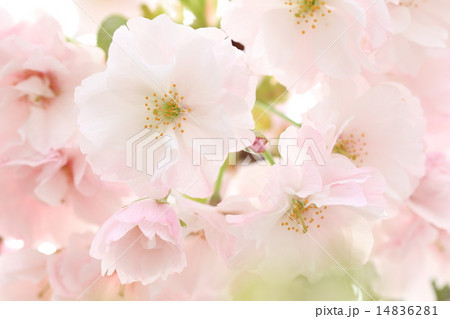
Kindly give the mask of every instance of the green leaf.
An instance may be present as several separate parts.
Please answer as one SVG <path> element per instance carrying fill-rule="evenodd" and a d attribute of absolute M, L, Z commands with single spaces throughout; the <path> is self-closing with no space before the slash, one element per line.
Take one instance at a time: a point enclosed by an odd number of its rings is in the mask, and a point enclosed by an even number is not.
<path fill-rule="evenodd" d="M 181 227 L 186 228 L 187 226 L 185 222 L 183 220 L 179 219 L 179 220 Z"/>
<path fill-rule="evenodd" d="M 258 86 L 256 93 L 257 100 L 261 101 L 267 104 L 271 104 L 275 102 L 279 103 L 287 100 L 288 94 L 284 94 L 286 91 L 286 87 L 277 82 L 274 78 L 269 76 L 265 76 L 261 81 Z"/>
<path fill-rule="evenodd" d="M 170 191 L 164 198 L 156 199 L 155 201 L 160 204 L 164 204 L 169 205 L 170 203 L 168 201 L 168 197 L 169 199 Z"/>
<path fill-rule="evenodd" d="M 439 301 L 449 301 L 450 299 L 450 287 L 447 285 L 439 288 L 435 282 L 432 283 L 436 294 L 436 299 Z"/>
<path fill-rule="evenodd" d="M 108 55 L 108 51 L 112 41 L 112 37 L 115 31 L 121 26 L 126 24 L 127 20 L 125 17 L 118 15 L 112 15 L 107 18 L 103 21 L 99 30 L 97 34 L 97 46 L 101 48 L 105 53 L 107 59 Z"/>
<path fill-rule="evenodd" d="M 217 0 L 180 0 L 181 4 L 195 15 L 196 18 L 191 27 L 198 28 L 206 27 L 210 26 L 209 23 L 208 14 L 214 14 L 215 16 L 215 11 L 217 7 Z"/>
<path fill-rule="evenodd" d="M 152 11 L 146 4 L 142 4 L 141 7 L 142 16 L 148 19 L 153 19 L 157 17 L 159 15 L 165 13 L 164 9 L 162 6 L 158 6 L 155 10 Z"/>
<path fill-rule="evenodd" d="M 206 5 L 206 1 L 208 0 L 180 0 L 183 6 L 190 10 L 194 15 L 199 16 L 203 15 Z"/>

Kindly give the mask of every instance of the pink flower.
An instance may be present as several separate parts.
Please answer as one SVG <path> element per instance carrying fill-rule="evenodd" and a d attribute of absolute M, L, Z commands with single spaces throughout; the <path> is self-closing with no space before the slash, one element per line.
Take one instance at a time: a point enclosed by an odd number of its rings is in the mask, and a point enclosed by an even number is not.
<path fill-rule="evenodd" d="M 450 157 L 450 150 L 448 147 L 448 138 L 450 131 L 448 124 L 450 120 L 450 109 L 447 102 L 450 98 L 450 82 L 441 80 L 450 73 L 450 49 L 440 50 L 428 50 L 415 44 L 411 44 L 414 48 L 413 52 L 406 52 L 401 46 L 395 50 L 395 54 L 389 54 L 389 56 L 398 57 L 402 61 L 390 61 L 388 64 L 393 67 L 383 74 L 365 74 L 372 84 L 377 84 L 381 82 L 394 81 L 401 83 L 408 87 L 419 98 L 424 111 L 424 115 L 427 121 L 425 138 L 428 151 L 445 153 Z M 401 43 L 398 39 L 395 43 Z M 405 74 L 405 70 L 411 71 Z M 420 57 L 415 56 L 419 53 Z"/>
<path fill-rule="evenodd" d="M 176 200 L 174 208 L 183 225 L 182 231 L 184 239 L 183 249 L 186 255 L 186 266 L 181 272 L 172 274 L 165 279 L 162 278 L 148 286 L 155 291 L 153 298 L 157 300 L 218 300 L 229 299 L 227 290 L 231 272 L 228 268 L 226 263 L 234 253 L 235 238 L 229 231 L 230 226 L 226 221 L 224 215 L 215 207 L 183 198 Z"/>
<path fill-rule="evenodd" d="M 435 300 L 435 294 L 433 289 L 431 283 L 435 278 L 435 261 L 430 254 L 438 238 L 438 231 L 424 220 L 413 213 L 408 207 L 404 205 L 400 208 L 397 216 L 381 222 L 374 232 L 375 244 L 371 259 L 377 272 L 378 277 L 373 283 L 375 292 L 384 298 L 391 299 L 418 300 Z"/>
<path fill-rule="evenodd" d="M 373 50 L 373 46 L 379 46 L 384 39 L 383 34 L 389 23 L 389 18 L 385 3 L 381 1 L 374 3 L 367 1 L 329 0 L 319 1 L 245 0 L 236 0 L 231 2 L 222 20 L 222 27 L 232 39 L 243 44 L 249 56 L 252 69 L 257 73 L 273 75 L 283 84 L 289 88 L 293 87 L 298 93 L 302 93 L 311 88 L 318 80 L 317 76 L 322 72 L 328 75 L 339 78 L 347 78 L 359 72 L 361 63 L 373 68 L 366 55 Z M 363 11 L 373 4 L 369 16 Z"/>
<path fill-rule="evenodd" d="M 376 63 L 379 68 L 379 71 L 386 73 L 384 74 L 400 73 L 413 76 L 417 76 L 417 73 L 420 69 L 427 54 L 427 48 L 410 41 L 403 36 L 398 34 L 396 35 L 391 35 L 382 47 L 375 52 L 375 59 Z"/>
<path fill-rule="evenodd" d="M 308 112 L 305 118 L 306 123 L 315 127 L 326 137 L 327 149 L 336 154 L 340 154 L 348 158 L 358 167 L 372 167 L 380 171 L 386 179 L 388 187 L 388 195 L 392 198 L 402 201 L 409 197 L 424 174 L 425 162 L 424 144 L 425 122 L 419 101 L 404 87 L 395 84 L 385 84 L 366 89 L 358 81 L 359 87 L 355 84 L 341 81 L 331 81 L 325 93 L 324 101 Z"/>
<path fill-rule="evenodd" d="M 439 235 L 435 243 L 430 247 L 431 253 L 431 258 L 435 264 L 433 275 L 430 277 L 436 282 L 436 286 L 440 288 L 450 285 L 450 234 L 446 231 L 440 230 Z"/>
<path fill-rule="evenodd" d="M 0 167 L 0 182 L 2 191 L 0 193 L 0 232 L 1 236 L 10 237 L 23 240 L 25 247 L 34 247 L 40 243 L 45 241 L 54 243 L 58 247 L 64 244 L 73 231 L 86 231 L 89 226 L 78 219 L 73 213 L 73 207 L 66 205 L 50 206 L 37 198 L 34 192 L 37 185 L 35 178 L 27 179 L 26 174 L 34 169 L 21 166 L 14 167 Z"/>
<path fill-rule="evenodd" d="M 450 233 L 450 162 L 441 154 L 436 153 L 432 154 L 428 154 L 426 175 L 422 178 L 418 187 L 410 198 L 409 205 L 414 212 L 431 224 Z"/>
<path fill-rule="evenodd" d="M 72 235 L 68 242 L 67 246 L 49 257 L 48 264 L 49 281 L 52 288 L 52 298 L 58 300 L 75 300 L 83 294 L 97 278 L 101 276 L 100 267 L 100 261 L 93 259 L 89 256 L 89 248 L 92 240 L 92 236 L 84 235 Z M 119 291 L 120 283 L 117 282 L 116 287 L 108 287 L 111 292 L 115 288 Z M 87 292 L 87 296 L 93 296 L 93 290 Z M 93 288 L 97 291 L 98 288 L 97 283 Z M 103 284 L 100 281 L 99 285 Z"/>
<path fill-rule="evenodd" d="M 134 283 L 126 286 L 121 284 L 117 276 L 101 277 L 101 270 L 100 261 L 96 260 L 89 256 L 89 248 L 93 237 L 91 233 L 85 233 L 83 234 L 75 234 L 70 237 L 66 247 L 59 251 L 48 257 L 47 264 L 48 278 L 52 292 L 52 300 L 145 300 L 150 298 L 150 291 L 138 283 Z"/>
<path fill-rule="evenodd" d="M 44 154 L 51 150 L 63 147 L 75 133 L 77 128 L 73 110 L 74 105 L 73 98 L 74 90 L 84 77 L 102 69 L 102 56 L 99 49 L 88 50 L 65 40 L 56 21 L 50 18 L 44 17 L 33 23 L 26 22 L 16 25 L 12 25 L 0 38 L 0 125 L 2 129 L 0 136 L 0 154 L 5 156 L 12 152 L 20 151 L 23 146 L 28 144 L 35 150 Z"/>
<path fill-rule="evenodd" d="M 441 154 L 428 154 L 427 165 L 427 172 L 410 198 L 399 207 L 396 216 L 381 222 L 377 226 L 374 233 L 376 241 L 375 248 L 371 257 L 379 276 L 374 283 L 375 290 L 385 298 L 400 299 L 418 299 L 435 300 L 435 293 L 431 283 L 436 282 L 440 287 L 450 284 L 450 274 L 449 270 L 450 260 L 449 233 L 449 217 L 450 213 L 448 199 L 450 195 L 449 180 L 450 175 L 449 164 Z"/>
<path fill-rule="evenodd" d="M 105 72 L 96 74 L 85 80 L 76 92 L 76 99 L 80 109 L 79 124 L 83 136 L 82 149 L 93 168 L 103 179 L 129 181 L 137 193 L 155 198 L 161 198 L 167 195 L 169 189 L 176 188 L 194 197 L 206 197 L 211 195 L 218 172 L 229 151 L 241 150 L 246 146 L 241 139 L 251 144 L 253 140 L 253 119 L 250 111 L 254 102 L 254 83 L 246 66 L 244 54 L 235 48 L 220 30 L 213 28 L 196 30 L 176 24 L 165 15 L 161 15 L 153 20 L 134 18 L 129 20 L 126 27 L 122 27 L 115 32 L 114 40 L 109 52 L 108 66 Z M 133 168 L 126 167 L 127 140 L 137 136 L 145 128 L 157 135 L 151 138 L 164 144 L 153 153 L 153 165 L 167 160 L 165 149 L 169 149 L 171 153 L 168 164 L 159 167 L 151 174 L 145 174 Z M 195 143 L 203 139 L 224 142 L 217 148 L 225 154 L 220 160 L 206 161 L 203 156 L 202 146 Z M 231 139 L 239 141 L 236 145 L 228 144 Z M 201 165 L 195 164 L 195 159 L 199 160 Z M 137 160 L 146 160 L 140 156 Z"/>
<path fill-rule="evenodd" d="M 150 199 L 142 199 L 123 208 L 113 215 L 100 229 L 93 240 L 91 248 L 91 256 L 101 260 L 102 274 L 110 275 L 116 272 L 122 284 L 139 281 L 145 285 L 155 281 L 160 278 L 165 279 L 171 274 L 181 272 L 186 264 L 185 256 L 182 249 L 182 239 L 180 222 L 171 206 L 159 203 Z"/>
<path fill-rule="evenodd" d="M 233 255 L 234 251 L 235 238 L 229 231 L 229 226 L 225 219 L 225 215 L 215 207 L 205 204 L 183 198 L 179 198 L 174 207 L 179 217 L 185 224 L 183 230 L 185 237 L 189 237 L 192 234 L 197 234 L 201 233 L 205 240 L 210 245 L 214 252 L 224 260 L 228 259 Z"/>
<path fill-rule="evenodd" d="M 51 292 L 46 275 L 46 260 L 47 256 L 31 249 L 23 249 L 12 253 L 0 255 L 0 300 L 50 300 Z"/>
<path fill-rule="evenodd" d="M 185 269 L 181 273 L 170 275 L 166 280 L 155 283 L 161 290 L 153 297 L 158 300 L 229 300 L 230 298 L 228 291 L 231 276 L 231 272 L 225 263 L 214 251 L 205 239 L 204 234 L 201 232 L 189 235 L 184 242 L 184 249 L 186 253 L 187 264 Z"/>
<path fill-rule="evenodd" d="M 30 247 L 43 241 L 49 241 L 59 246 L 64 245 L 67 239 L 73 231 L 83 232 L 91 228 L 91 224 L 100 225 L 110 217 L 114 211 L 121 207 L 123 197 L 128 195 L 129 190 L 124 185 L 102 182 L 91 170 L 84 157 L 77 148 L 64 148 L 57 151 L 51 151 L 46 156 L 32 150 L 29 154 L 21 154 L 21 159 L 11 160 L 0 165 L 0 183 L 2 190 L 0 197 L 0 234 L 24 240 L 26 246 Z"/>
<path fill-rule="evenodd" d="M 450 109 L 448 103 L 450 96 L 450 82 L 441 80 L 447 77 L 450 71 L 450 49 L 441 50 L 436 54 L 429 54 L 415 78 L 410 78 L 406 81 L 402 81 L 406 85 L 418 96 L 425 111 L 425 116 L 427 120 L 427 133 L 425 137 L 428 151 L 439 152 L 443 152 L 450 158 L 450 150 L 448 140 L 448 136 L 450 136 L 450 128 L 448 124 L 450 120 Z"/>
<path fill-rule="evenodd" d="M 416 79 L 423 80 L 423 76 L 417 75 L 427 57 L 432 53 L 432 55 L 438 52 L 437 50 L 432 51 L 430 48 L 448 48 L 449 44 L 449 38 L 450 24 L 448 21 L 446 13 L 450 10 L 450 5 L 448 1 L 442 0 L 424 1 L 426 0 L 386 0 L 388 10 L 392 18 L 392 24 L 390 29 L 392 33 L 389 37 L 387 42 L 375 53 L 377 65 L 385 72 L 389 74 L 401 72 L 401 73 L 414 76 Z M 431 73 L 430 81 L 442 78 L 436 74 Z M 420 81 L 420 84 L 424 84 L 428 87 L 428 82 Z M 440 73 L 442 70 L 436 70 Z"/>
<path fill-rule="evenodd" d="M 344 157 L 331 156 L 325 148 L 323 137 L 311 128 L 304 126 L 299 132 L 293 127 L 288 128 L 279 141 L 290 144 L 289 153 L 284 152 L 280 146 L 280 154 L 288 157 L 288 165 L 278 164 L 267 169 L 267 180 L 264 186 L 254 182 L 254 187 L 260 190 L 259 201 L 252 209 L 249 205 L 237 205 L 235 196 L 219 204 L 222 211 L 235 212 L 226 217 L 229 222 L 236 225 L 233 233 L 241 239 L 235 262 L 242 263 L 248 258 L 260 266 L 284 272 L 287 277 L 293 278 L 301 274 L 307 276 L 313 280 L 318 279 L 326 271 L 336 266 L 328 254 L 345 267 L 352 267 L 365 263 L 368 259 L 372 244 L 370 228 L 373 220 L 382 216 L 384 180 L 376 170 L 368 168 L 358 168 Z M 301 155 L 306 140 L 313 140 L 324 161 L 322 165 L 310 160 L 299 163 L 297 155 Z M 297 143 L 290 143 L 293 138 Z"/>
<path fill-rule="evenodd" d="M 392 30 L 394 34 L 401 34 L 411 41 L 424 46 L 433 47 L 448 47 L 448 42 L 450 26 L 447 15 L 450 9 L 450 2 L 443 0 L 426 1 L 420 0 L 387 0 L 389 12 L 392 17 Z"/>

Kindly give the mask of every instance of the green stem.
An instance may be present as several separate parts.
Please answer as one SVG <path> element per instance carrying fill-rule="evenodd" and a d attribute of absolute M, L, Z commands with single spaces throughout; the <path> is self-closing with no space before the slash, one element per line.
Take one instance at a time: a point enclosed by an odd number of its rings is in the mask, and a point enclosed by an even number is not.
<path fill-rule="evenodd" d="M 272 156 L 268 150 L 266 148 L 265 150 L 262 154 L 265 159 L 266 159 L 268 163 L 269 162 L 270 165 L 274 165 L 275 163 L 275 162 Z"/>
<path fill-rule="evenodd" d="M 149 199 L 149 197 L 142 197 L 144 198 L 140 198 L 133 201 L 129 203 L 122 206 L 121 208 L 124 208 L 129 206 L 130 205 L 143 200 Z"/>
<path fill-rule="evenodd" d="M 227 156 L 227 158 L 221 167 L 214 187 L 214 192 L 212 196 L 210 197 L 209 204 L 214 206 L 218 204 L 221 200 L 220 193 L 222 183 L 224 174 L 228 166 L 229 159 Z"/>
<path fill-rule="evenodd" d="M 255 107 L 257 107 L 261 109 L 267 111 L 265 112 L 270 112 L 282 118 L 292 124 L 298 127 L 301 127 L 302 124 L 296 122 L 283 113 L 279 111 L 273 106 L 271 106 L 261 101 L 257 100 L 255 103 Z"/>
<path fill-rule="evenodd" d="M 182 196 L 188 199 L 199 203 L 206 204 L 208 202 L 208 198 L 194 198 L 189 196 L 185 194 L 182 194 Z"/>

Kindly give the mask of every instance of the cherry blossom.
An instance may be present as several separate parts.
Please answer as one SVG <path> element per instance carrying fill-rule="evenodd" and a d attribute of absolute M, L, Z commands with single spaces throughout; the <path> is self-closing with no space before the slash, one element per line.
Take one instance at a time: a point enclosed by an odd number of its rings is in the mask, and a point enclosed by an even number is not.
<path fill-rule="evenodd" d="M 71 206 L 65 205 L 50 206 L 36 197 L 34 190 L 37 186 L 35 180 L 28 181 L 26 178 L 21 178 L 21 174 L 27 172 L 18 168 L 0 167 L 0 180 L 2 192 L 0 192 L 0 233 L 2 237 L 11 237 L 17 239 L 23 240 L 26 248 L 35 248 L 39 243 L 46 242 L 54 243 L 58 247 L 66 242 L 68 238 L 73 231 L 85 231 L 89 226 L 76 217 Z"/>
<path fill-rule="evenodd" d="M 413 211 L 434 226 L 444 230 L 450 233 L 450 222 L 449 218 L 450 212 L 450 207 L 448 201 L 446 201 L 450 193 L 450 163 L 443 154 L 435 153 L 428 154 L 427 163 L 427 168 L 426 175 L 422 178 L 418 187 L 410 198 L 409 205 Z"/>
<path fill-rule="evenodd" d="M 17 300 L 424 300 L 448 299 L 450 283 L 450 212 L 449 83 L 450 65 L 448 0 L 166 0 L 121 1 L 81 0 L 71 7 L 80 9 L 79 25 L 71 26 L 76 35 L 66 33 L 65 12 L 43 8 L 55 17 L 32 11 L 11 3 L 11 13 L 0 9 L 0 300 Z M 97 46 L 81 44 L 91 36 L 97 31 Z"/>
<path fill-rule="evenodd" d="M 46 260 L 47 256 L 32 249 L 25 249 L 2 255 L 0 257 L 0 300 L 49 300 L 51 293 L 46 274 Z"/>
<path fill-rule="evenodd" d="M 381 222 L 375 230 L 376 245 L 371 259 L 375 266 L 379 276 L 374 285 L 376 291 L 385 298 L 435 300 L 435 293 L 432 286 L 433 280 L 440 286 L 446 286 L 450 281 L 450 277 L 447 269 L 450 262 L 450 250 L 448 246 L 449 226 L 449 211 L 447 201 L 442 199 L 448 198 L 450 192 L 448 180 L 450 176 L 449 163 L 442 154 L 430 153 L 427 158 L 427 170 L 419 185 L 409 199 L 399 206 L 396 216 Z"/>
<path fill-rule="evenodd" d="M 22 154 L 22 159 L 10 160 L 0 165 L 1 186 L 3 190 L 0 205 L 0 219 L 2 223 L 0 231 L 4 236 L 10 236 L 24 240 L 27 247 L 43 241 L 49 241 L 62 246 L 73 231 L 84 231 L 89 229 L 90 225 L 100 225 L 110 217 L 114 211 L 121 207 L 123 198 L 129 194 L 128 187 L 120 184 L 103 182 L 93 173 L 84 157 L 77 148 L 65 148 L 58 151 L 52 151 L 45 155 L 32 151 L 26 157 Z"/>
<path fill-rule="evenodd" d="M 448 21 L 446 13 L 450 10 L 450 5 L 448 1 L 442 0 L 426 1 L 428 0 L 387 0 L 389 12 L 392 17 L 392 30 L 394 34 L 401 34 L 409 40 L 424 46 L 433 47 L 447 47 L 450 25 Z"/>
<path fill-rule="evenodd" d="M 371 259 L 374 264 L 378 274 L 378 279 L 373 283 L 375 291 L 384 298 L 392 299 L 423 300 L 434 300 L 434 292 L 431 285 L 430 275 L 433 271 L 433 261 L 429 256 L 429 251 L 438 237 L 438 231 L 430 225 L 413 213 L 406 207 L 402 207 L 400 212 L 396 217 L 384 221 L 379 227 L 381 231 L 375 231 L 374 235 L 376 239 L 373 253 Z"/>
<path fill-rule="evenodd" d="M 297 133 L 295 127 L 290 127 L 282 135 L 281 142 L 293 137 L 298 141 L 296 145 L 290 145 L 292 150 L 289 155 L 301 154 L 301 149 L 306 139 L 314 139 L 325 161 L 325 166 L 320 166 L 311 161 L 295 165 L 295 160 L 288 165 L 279 164 L 268 168 L 266 185 L 259 185 L 255 181 L 255 186 L 260 192 L 258 206 L 236 205 L 236 198 L 229 203 L 226 198 L 221 208 L 231 212 L 238 209 L 226 217 L 229 222 L 236 225 L 234 230 L 248 246 L 237 252 L 243 257 L 257 253 L 267 256 L 254 259 L 269 269 L 280 271 L 281 264 L 286 277 L 293 278 L 301 274 L 316 280 L 328 269 L 337 266 L 336 262 L 347 267 L 354 267 L 363 263 L 368 259 L 372 243 L 370 232 L 371 221 L 382 216 L 384 180 L 376 170 L 356 167 L 347 158 L 331 156 L 326 150 L 323 137 L 311 128 L 304 127 Z M 286 242 L 296 244 L 286 246 Z"/>
<path fill-rule="evenodd" d="M 90 257 L 89 251 L 93 236 L 90 232 L 82 234 L 75 234 L 70 237 L 67 246 L 63 249 L 48 257 L 47 264 L 48 280 L 52 288 L 52 300 L 146 300 L 150 298 L 150 290 L 137 283 L 125 286 L 121 284 L 117 275 L 102 278 L 100 268 L 100 261 Z"/>
<path fill-rule="evenodd" d="M 222 27 L 230 37 L 244 45 L 246 51 L 249 55 L 252 68 L 257 73 L 274 75 L 277 79 L 289 89 L 294 88 L 298 93 L 302 93 L 311 88 L 318 80 L 318 75 L 322 72 L 328 75 L 339 78 L 348 78 L 360 71 L 360 64 L 374 68 L 364 51 L 372 51 L 374 46 L 379 46 L 383 40 L 383 31 L 390 23 L 386 6 L 381 0 L 374 3 L 367 1 L 304 0 L 300 1 L 266 0 L 236 0 L 231 2 L 227 11 L 223 16 Z M 367 18 L 377 23 L 370 23 L 370 29 L 365 30 L 368 23 Z M 370 8 L 370 15 L 365 16 L 366 11 Z M 373 37 L 367 36 L 372 33 Z"/>
<path fill-rule="evenodd" d="M 159 292 L 154 295 L 155 300 L 230 300 L 228 288 L 230 275 L 230 270 L 225 263 L 211 248 L 211 247 L 205 239 L 203 232 L 189 235 L 184 242 L 184 250 L 186 254 L 186 267 L 181 273 L 171 275 L 164 281 L 161 280 L 155 284 L 160 288 Z"/>
<path fill-rule="evenodd" d="M 97 176 L 93 174 L 83 154 L 76 148 L 65 148 L 58 151 L 53 151 L 43 156 L 35 152 L 20 160 L 13 160 L 2 163 L 11 170 L 20 171 L 18 179 L 24 188 L 31 189 L 37 200 L 55 208 L 60 205 L 73 207 L 74 213 L 87 222 L 100 224 L 112 215 L 112 211 L 119 209 L 122 203 L 121 198 L 128 194 L 128 190 L 124 185 L 102 182 Z"/>
<path fill-rule="evenodd" d="M 75 87 L 88 75 L 103 68 L 101 50 L 92 48 L 88 49 L 69 42 L 65 40 L 59 26 L 56 21 L 48 17 L 43 17 L 34 23 L 24 22 L 16 25 L 6 26 L 0 37 L 0 62 L 1 66 L 0 85 L 0 123 L 2 130 L 0 137 L 0 155 L 12 157 L 8 152 L 20 152 L 22 147 L 30 146 L 35 150 L 44 154 L 53 149 L 62 148 L 75 134 L 77 129 L 76 120 L 73 115 L 73 96 Z"/>
<path fill-rule="evenodd" d="M 425 172 L 425 160 L 424 145 L 425 121 L 419 100 L 415 97 L 405 88 L 396 84 L 384 84 L 369 88 L 364 85 L 359 85 L 351 83 L 331 82 L 323 102 L 307 113 L 304 120 L 318 128 L 327 138 L 327 148 L 333 152 L 347 157 L 358 167 L 370 166 L 380 171 L 387 181 L 389 194 L 393 199 L 404 200 L 412 193 Z"/>
<path fill-rule="evenodd" d="M 211 196 L 213 183 L 228 151 L 236 151 L 248 146 L 243 143 L 228 145 L 230 139 L 253 142 L 253 120 L 250 112 L 254 99 L 254 83 L 246 66 L 244 54 L 233 47 L 220 30 L 212 28 L 196 30 L 175 24 L 164 14 L 152 20 L 138 18 L 130 19 L 127 24 L 116 31 L 113 43 L 110 49 L 107 70 L 87 78 L 76 92 L 76 99 L 80 109 L 79 122 L 83 137 L 82 148 L 95 171 L 106 179 L 131 181 L 134 188 L 139 194 L 164 197 L 171 188 L 182 188 L 183 192 L 195 197 Z M 126 142 L 145 129 L 156 132 L 154 139 L 165 138 L 171 140 L 166 143 L 171 149 L 171 162 L 150 176 L 126 167 Z M 225 155 L 222 160 L 204 161 L 200 145 L 196 146 L 193 139 L 219 139 L 224 142 L 221 148 Z M 163 159 L 166 153 L 160 149 L 154 153 L 156 163 Z M 194 165 L 194 158 L 201 159 L 201 165 Z"/>
<path fill-rule="evenodd" d="M 186 258 L 182 248 L 182 239 L 180 222 L 171 206 L 156 202 L 150 199 L 144 199 L 133 203 L 121 209 L 103 224 L 93 241 L 90 253 L 92 257 L 101 260 L 102 275 L 111 275 L 116 271 L 121 283 L 126 284 L 139 281 L 145 285 L 155 281 L 160 278 L 165 279 L 171 274 L 181 272 L 186 264 Z"/>
<path fill-rule="evenodd" d="M 420 48 L 418 45 L 414 45 L 414 53 L 419 52 L 420 58 L 413 55 L 408 52 L 404 52 L 399 47 L 396 51 L 400 51 L 409 57 L 400 57 L 403 61 L 392 61 L 387 64 L 393 67 L 381 74 L 374 74 L 366 73 L 365 76 L 373 85 L 388 81 L 393 81 L 401 83 L 410 89 L 419 99 L 424 110 L 424 115 L 427 122 L 425 139 L 427 150 L 437 152 L 448 152 L 447 147 L 447 137 L 449 133 L 447 124 L 450 117 L 450 110 L 447 103 L 450 90 L 448 82 L 440 80 L 450 72 L 450 65 L 449 60 L 450 54 L 450 50 L 433 50 Z M 404 69 L 411 71 L 405 74 Z"/>

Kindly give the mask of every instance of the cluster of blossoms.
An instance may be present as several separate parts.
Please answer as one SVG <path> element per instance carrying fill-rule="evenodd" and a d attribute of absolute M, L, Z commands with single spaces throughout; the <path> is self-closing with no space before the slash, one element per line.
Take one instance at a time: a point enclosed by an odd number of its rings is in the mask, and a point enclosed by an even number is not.
<path fill-rule="evenodd" d="M 224 9 L 220 26 L 196 28 L 175 22 L 168 14 L 132 18 L 114 31 L 106 59 L 101 49 L 66 39 L 54 19 L 45 16 L 34 22 L 14 23 L 8 13 L 0 10 L 0 300 L 128 300 L 353 299 L 436 299 L 436 292 L 450 284 L 450 104 L 450 85 L 446 78 L 450 71 L 448 0 L 232 0 Z M 314 96 L 315 105 L 303 105 L 307 95 Z M 216 16 L 203 21 L 219 21 Z"/>

